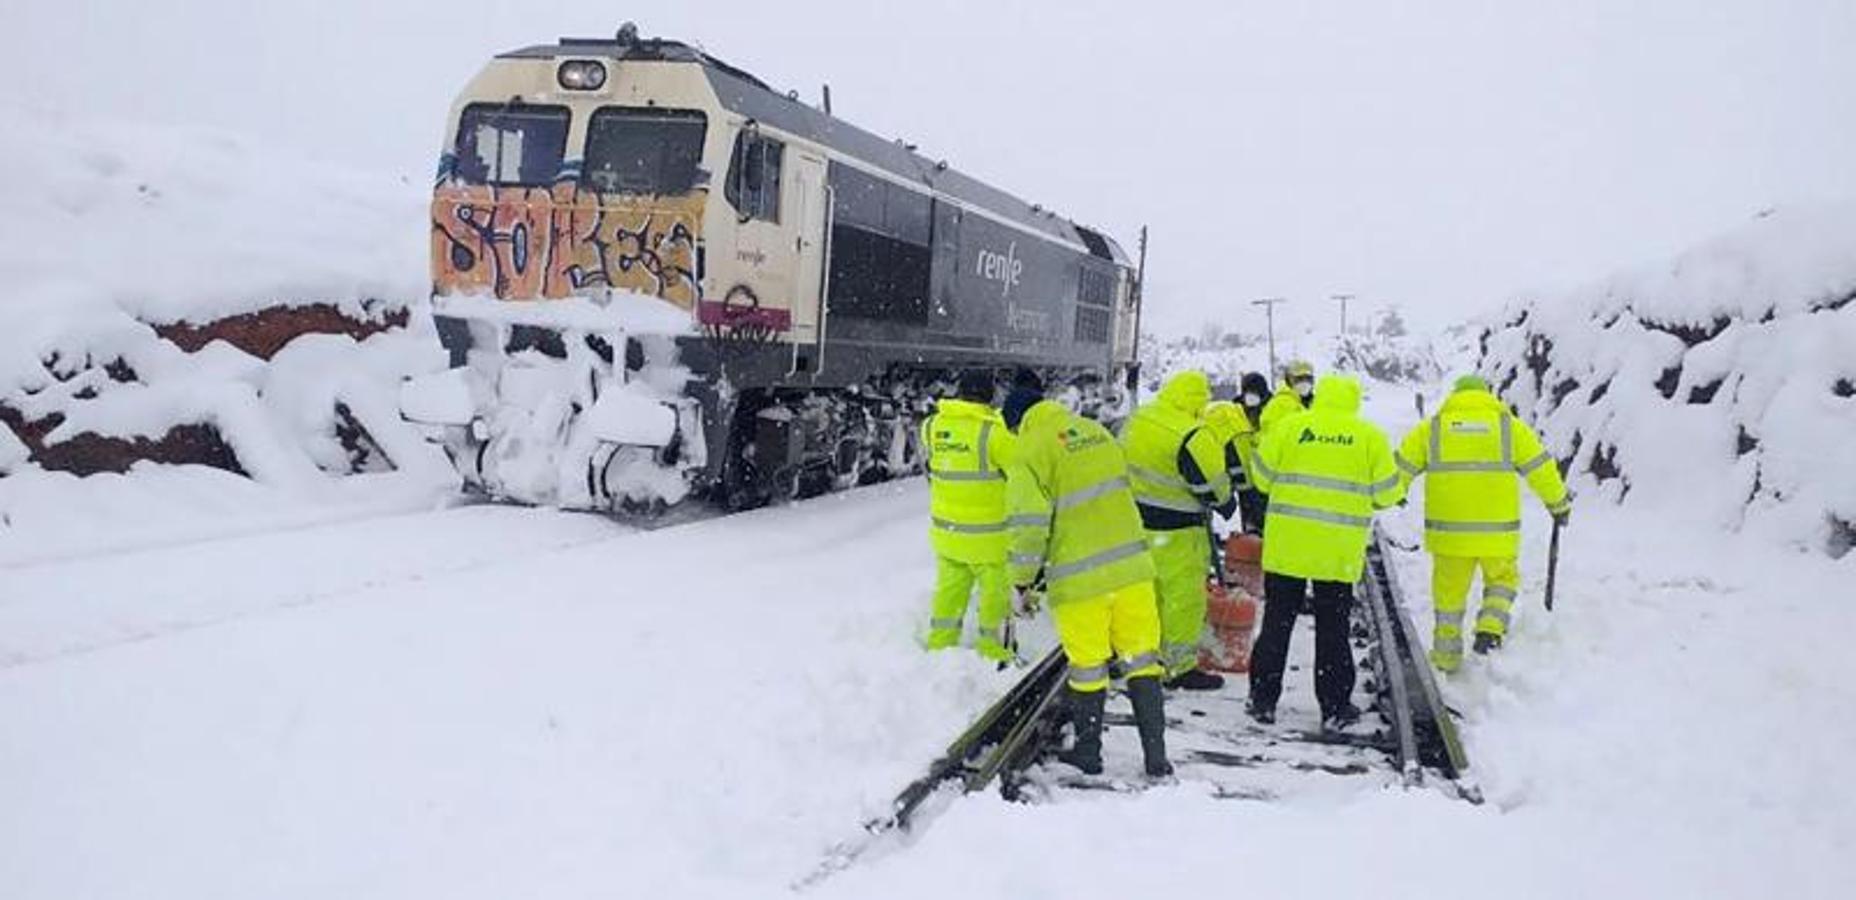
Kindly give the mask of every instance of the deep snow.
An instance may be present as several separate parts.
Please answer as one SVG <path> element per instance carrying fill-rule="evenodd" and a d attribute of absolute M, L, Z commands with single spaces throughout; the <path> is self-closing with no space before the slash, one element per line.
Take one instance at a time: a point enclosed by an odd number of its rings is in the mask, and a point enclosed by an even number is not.
<path fill-rule="evenodd" d="M 15 897 L 136 896 L 778 896 L 887 801 L 1009 679 L 965 653 L 926 655 L 917 647 L 931 570 L 923 532 L 924 488 L 912 482 L 641 534 L 572 514 L 484 507 L 13 569 L 0 613 L 14 639 L 0 673 L 1 871 Z M 1837 645 L 1856 623 L 1839 590 L 1856 565 L 1732 542 L 1676 523 L 1591 504 L 1567 534 L 1558 613 L 1539 609 L 1544 531 L 1530 513 L 1526 598 L 1504 655 L 1444 688 L 1466 715 L 1470 757 L 1491 803 L 1475 808 L 1434 793 L 1361 788 L 1273 805 L 1213 800 L 1189 786 L 1040 807 L 1015 807 L 987 794 L 953 804 L 914 839 L 822 884 L 819 896 L 1006 897 L 1194 892 L 1234 883 L 1271 896 L 1396 896 L 1621 894 L 1840 897 L 1856 845 L 1856 797 L 1837 760 L 1853 739 L 1851 666 Z M 1405 391 L 1381 390 L 1373 402 L 1388 421 L 1410 407 Z M 1423 560 L 1400 561 L 1423 622 Z M 1408 539 L 1421 512 L 1405 509 L 1389 525 Z"/>

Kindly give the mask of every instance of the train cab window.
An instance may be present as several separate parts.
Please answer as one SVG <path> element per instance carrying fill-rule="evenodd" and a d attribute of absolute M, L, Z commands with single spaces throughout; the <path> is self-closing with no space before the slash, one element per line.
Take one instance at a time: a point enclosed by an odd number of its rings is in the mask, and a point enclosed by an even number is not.
<path fill-rule="evenodd" d="M 686 195 L 703 182 L 705 174 L 700 167 L 707 119 L 700 111 L 667 109 L 610 107 L 597 110 L 589 121 L 583 179 L 595 192 L 634 195 Z"/>
<path fill-rule="evenodd" d="M 780 218 L 781 181 L 784 143 L 768 137 L 751 128 L 738 133 L 734 147 L 725 192 L 726 199 L 746 218 L 778 223 Z"/>
<path fill-rule="evenodd" d="M 456 177 L 468 183 L 504 186 L 543 186 L 551 184 L 560 170 L 567 137 L 569 114 L 565 107 L 483 103 L 469 105 L 462 111 L 456 138 Z"/>

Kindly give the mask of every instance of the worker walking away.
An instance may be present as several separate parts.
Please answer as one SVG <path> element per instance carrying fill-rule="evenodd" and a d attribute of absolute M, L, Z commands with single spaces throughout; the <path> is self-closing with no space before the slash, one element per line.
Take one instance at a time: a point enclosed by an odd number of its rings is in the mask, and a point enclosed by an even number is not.
<path fill-rule="evenodd" d="M 1198 669 L 1200 639 L 1205 623 L 1211 550 L 1208 515 L 1231 504 L 1231 482 L 1226 470 L 1223 442 L 1204 426 L 1202 416 L 1211 394 L 1209 379 L 1202 371 L 1186 370 L 1166 380 L 1155 400 L 1137 409 L 1122 429 L 1121 438 L 1134 495 L 1156 568 L 1163 661 L 1167 669 L 1168 687 L 1210 691 L 1222 687 L 1223 677 Z"/>
<path fill-rule="evenodd" d="M 1402 497 L 1402 482 L 1385 433 L 1359 415 L 1361 386 L 1352 376 L 1323 376 L 1311 410 L 1285 418 L 1263 438 L 1252 477 L 1269 496 L 1264 535 L 1265 602 L 1263 620 L 1253 653 L 1248 711 L 1258 722 L 1273 723 L 1291 635 L 1299 608 L 1312 587 L 1316 634 L 1315 690 L 1325 728 L 1340 729 L 1358 720 L 1360 712 L 1350 701 L 1357 673 L 1349 644 L 1349 616 L 1354 584 L 1361 578 L 1374 511 L 1395 505 Z"/>
<path fill-rule="evenodd" d="M 1042 397 L 1034 386 L 1020 384 L 1007 399 L 1003 417 L 1017 435 L 1016 454 L 1007 470 L 1012 532 L 1010 572 L 1014 584 L 1026 590 L 1042 578 L 1059 638 L 1069 663 L 1066 695 L 1076 739 L 1059 758 L 1089 775 L 1102 772 L 1101 736 L 1111 657 L 1119 660 L 1135 715 L 1147 774 L 1158 779 L 1171 774 L 1164 742 L 1165 725 L 1159 656 L 1160 627 L 1153 587 L 1155 571 L 1130 485 L 1128 466 L 1121 449 L 1106 428 Z"/>
<path fill-rule="evenodd" d="M 1313 366 L 1305 360 L 1296 360 L 1289 363 L 1284 370 L 1282 384 L 1265 405 L 1259 417 L 1258 426 L 1260 439 L 1266 439 L 1274 425 L 1286 418 L 1308 410 L 1315 396 L 1315 376 Z"/>
<path fill-rule="evenodd" d="M 1256 454 L 1261 434 L 1261 415 L 1266 403 L 1271 397 L 1267 378 L 1259 372 L 1245 373 L 1241 381 L 1238 405 L 1250 427 L 1239 432 L 1234 444 L 1246 468 Z M 1264 520 L 1265 495 L 1251 483 L 1235 485 L 1243 531 L 1260 536 Z"/>
<path fill-rule="evenodd" d="M 992 404 L 996 386 L 992 372 L 975 368 L 959 378 L 957 397 L 939 400 L 936 411 L 924 421 L 921 431 L 930 482 L 931 541 L 938 563 L 927 646 L 931 651 L 959 644 L 966 609 L 976 586 L 979 594 L 976 649 L 983 657 L 1004 663 L 1014 655 L 1005 640 L 1006 621 L 1011 605 L 1011 589 L 1006 568 L 1008 542 L 1004 469 L 1011 455 L 1012 437 Z"/>
<path fill-rule="evenodd" d="M 1402 442 L 1394 460 L 1408 482 L 1425 475 L 1425 544 L 1433 558 L 1432 595 L 1436 614 L 1430 659 L 1441 672 L 1457 671 L 1463 656 L 1462 623 L 1472 582 L 1480 570 L 1483 596 L 1475 624 L 1474 653 L 1483 654 L 1500 646 L 1506 634 L 1519 587 L 1520 507 L 1519 482 L 1522 476 L 1561 526 L 1570 515 L 1570 497 L 1557 467 L 1532 428 L 1512 414 L 1481 378 L 1471 375 L 1460 378 L 1436 415 L 1414 427 Z"/>

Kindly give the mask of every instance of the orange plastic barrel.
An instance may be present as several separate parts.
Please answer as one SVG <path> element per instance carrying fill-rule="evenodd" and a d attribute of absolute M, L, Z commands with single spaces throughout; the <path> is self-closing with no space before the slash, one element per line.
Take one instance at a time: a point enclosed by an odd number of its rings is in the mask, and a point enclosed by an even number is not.
<path fill-rule="evenodd" d="M 1215 578 L 1208 582 L 1207 639 L 1201 642 L 1200 667 L 1208 670 L 1237 673 L 1248 672 L 1252 639 L 1258 615 L 1258 603 L 1255 596 L 1239 587 L 1227 588 Z"/>
<path fill-rule="evenodd" d="M 1261 537 L 1251 534 L 1233 534 L 1225 540 L 1225 563 L 1228 581 L 1255 597 L 1261 597 L 1263 593 L 1263 574 L 1261 566 L 1263 544 Z"/>

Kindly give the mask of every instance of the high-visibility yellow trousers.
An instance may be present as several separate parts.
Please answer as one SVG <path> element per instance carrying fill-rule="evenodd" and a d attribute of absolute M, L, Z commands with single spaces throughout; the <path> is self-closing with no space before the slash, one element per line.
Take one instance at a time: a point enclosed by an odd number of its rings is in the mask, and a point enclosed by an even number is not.
<path fill-rule="evenodd" d="M 1005 563 L 967 563 L 937 555 L 937 572 L 927 646 L 932 650 L 953 647 L 959 643 L 966 609 L 976 584 L 979 592 L 976 650 L 988 659 L 1009 660 L 1012 654 L 1004 645 L 1004 626 L 1011 607 L 1011 589 Z"/>
<path fill-rule="evenodd" d="M 1152 583 L 1140 582 L 1100 595 L 1051 605 L 1058 636 L 1069 662 L 1068 685 L 1080 692 L 1104 691 L 1110 684 L 1108 665 L 1111 655 L 1121 660 L 1124 677 L 1160 676 L 1165 672 L 1159 661 L 1160 623 Z"/>
<path fill-rule="evenodd" d="M 1161 631 L 1161 657 L 1170 678 L 1197 668 L 1201 635 L 1206 621 L 1207 589 L 1211 549 L 1207 532 L 1201 528 L 1147 531 L 1149 550 L 1157 571 L 1156 583 Z"/>
<path fill-rule="evenodd" d="M 1482 577 L 1482 600 L 1475 626 L 1477 632 L 1501 636 L 1506 634 L 1519 584 L 1518 561 L 1513 557 L 1473 557 L 1433 554 L 1432 592 L 1435 615 L 1431 660 L 1440 671 L 1453 671 L 1460 666 L 1464 650 L 1462 623 L 1467 606 L 1467 595 L 1479 569 Z"/>

